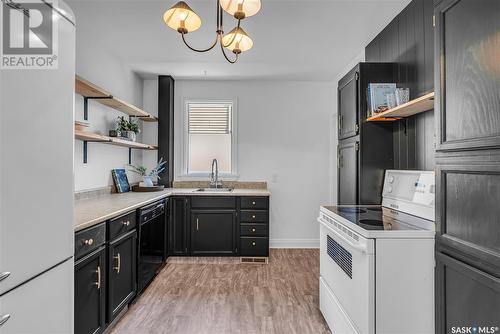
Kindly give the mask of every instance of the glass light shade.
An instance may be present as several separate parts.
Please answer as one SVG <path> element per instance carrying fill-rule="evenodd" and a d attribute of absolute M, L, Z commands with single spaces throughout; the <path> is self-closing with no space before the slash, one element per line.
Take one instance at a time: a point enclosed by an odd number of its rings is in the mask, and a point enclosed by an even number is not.
<path fill-rule="evenodd" d="M 166 25 L 175 30 L 181 33 L 186 33 L 194 31 L 201 27 L 201 20 L 199 16 L 184 2 L 180 1 L 173 6 L 164 13 L 163 18 Z"/>
<path fill-rule="evenodd" d="M 261 8 L 261 0 L 220 0 L 220 4 L 223 9 L 228 13 L 238 19 L 243 19 L 243 18 L 252 16 L 259 12 Z"/>
<path fill-rule="evenodd" d="M 253 44 L 252 40 L 246 33 L 242 28 L 238 27 L 232 30 L 222 38 L 223 46 L 232 51 L 233 53 L 238 54 L 242 52 L 246 51 L 252 48 Z"/>

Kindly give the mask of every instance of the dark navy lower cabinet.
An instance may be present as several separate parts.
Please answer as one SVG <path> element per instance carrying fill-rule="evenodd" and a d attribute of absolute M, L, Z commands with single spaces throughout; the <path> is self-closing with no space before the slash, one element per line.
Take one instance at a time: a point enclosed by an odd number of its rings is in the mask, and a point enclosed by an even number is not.
<path fill-rule="evenodd" d="M 445 254 L 441 253 L 437 253 L 436 258 L 436 296 L 437 300 L 436 307 L 436 333 L 457 333 L 456 328 L 480 327 L 483 328 L 498 328 L 500 324 L 500 278 L 485 272 Z M 494 333 L 494 331 L 479 331 L 477 330 L 470 333 Z"/>
<path fill-rule="evenodd" d="M 106 285 L 106 250 L 104 246 L 98 247 L 98 249 L 75 262 L 75 267 L 74 306 L 74 318 L 75 334 L 99 334 L 105 329 Z"/>
<path fill-rule="evenodd" d="M 137 232 L 134 230 L 117 239 L 110 242 L 108 248 L 108 304 L 108 322 L 111 322 L 130 301 L 135 297 L 137 289 L 137 280 L 136 276 L 137 270 Z"/>

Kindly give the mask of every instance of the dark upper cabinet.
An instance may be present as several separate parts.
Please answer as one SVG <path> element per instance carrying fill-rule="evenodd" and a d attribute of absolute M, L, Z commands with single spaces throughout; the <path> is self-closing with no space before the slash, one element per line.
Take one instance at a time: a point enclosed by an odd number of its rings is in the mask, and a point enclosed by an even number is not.
<path fill-rule="evenodd" d="M 236 254 L 236 211 L 232 210 L 191 210 L 191 255 L 213 255 Z"/>
<path fill-rule="evenodd" d="M 354 128 L 357 135 L 346 138 L 339 136 L 338 153 L 339 160 L 338 169 L 339 180 L 338 185 L 338 200 L 340 204 L 380 204 L 384 172 L 387 169 L 393 168 L 393 122 L 367 122 L 367 89 L 369 83 L 380 83 L 395 82 L 397 67 L 392 63 L 361 63 L 356 66 L 343 78 L 339 82 L 339 94 L 354 80 L 357 93 L 345 94 L 344 98 L 354 99 L 348 103 L 339 101 L 339 114 L 342 104 L 349 105 L 355 105 L 355 116 L 350 118 L 349 128 L 352 128 L 352 120 L 356 120 L 358 125 Z M 345 117 L 341 127 L 345 126 Z M 338 116 L 341 122 L 342 116 Z"/>
<path fill-rule="evenodd" d="M 496 0 L 444 0 L 435 8 L 436 28 L 436 71 L 435 76 L 437 100 L 436 107 L 438 137 L 437 142 L 437 150 L 455 150 L 482 149 L 500 146 L 500 68 L 498 60 L 498 50 L 500 50 L 500 2 Z"/>
<path fill-rule="evenodd" d="M 137 272 L 137 232 L 133 231 L 109 243 L 108 254 L 109 254 L 108 263 L 108 322 L 111 322 L 136 294 L 137 286 L 136 274 Z"/>
<path fill-rule="evenodd" d="M 436 259 L 436 295 L 437 299 L 436 310 L 436 333 L 442 334 L 453 333 L 452 328 L 476 326 L 494 328 L 498 326 L 500 305 L 500 279 L 466 264 L 456 260 L 446 255 L 438 253 Z M 490 329 L 489 331 L 475 331 L 481 333 L 495 333 Z"/>
<path fill-rule="evenodd" d="M 105 293 L 106 285 L 106 263 L 105 256 L 106 252 L 104 247 L 101 247 L 92 253 L 79 260 L 75 264 L 75 272 L 74 303 L 75 307 L 74 314 L 74 318 L 75 334 L 94 334 L 101 333 L 105 327 L 105 315 L 106 297 Z"/>
<path fill-rule="evenodd" d="M 338 147 L 338 201 L 339 205 L 356 204 L 358 203 L 358 180 L 359 144 L 358 139 L 356 137 L 350 140 L 344 140 Z"/>
<path fill-rule="evenodd" d="M 348 138 L 357 135 L 359 130 L 359 125 L 358 84 L 359 72 L 355 70 L 356 71 L 352 71 L 339 82 L 338 91 L 338 138 L 341 139 Z"/>
<path fill-rule="evenodd" d="M 169 203 L 170 207 L 168 220 L 169 254 L 170 256 L 183 255 L 188 255 L 189 251 L 188 246 L 188 218 L 189 202 L 187 197 L 171 197 Z"/>

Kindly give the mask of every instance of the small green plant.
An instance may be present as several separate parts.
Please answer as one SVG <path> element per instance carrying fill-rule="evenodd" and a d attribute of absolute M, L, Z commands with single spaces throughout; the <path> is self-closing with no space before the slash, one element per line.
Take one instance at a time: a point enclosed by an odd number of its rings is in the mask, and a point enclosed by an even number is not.
<path fill-rule="evenodd" d="M 121 132 L 122 133 L 126 132 L 127 131 L 131 131 L 137 134 L 138 133 L 140 132 L 139 124 L 138 123 L 133 121 L 129 121 L 123 116 L 119 116 L 117 122 L 117 128 L 116 130 Z"/>
<path fill-rule="evenodd" d="M 147 167 L 141 165 L 137 166 L 129 164 L 129 168 L 130 166 L 132 168 L 128 170 L 130 171 L 138 174 L 141 176 L 154 177 L 158 177 L 156 178 L 160 179 L 159 175 L 161 172 L 165 170 L 167 161 L 163 161 L 163 156 L 157 164 L 156 167 L 152 169 L 149 173 L 148 175 L 147 171 Z"/>

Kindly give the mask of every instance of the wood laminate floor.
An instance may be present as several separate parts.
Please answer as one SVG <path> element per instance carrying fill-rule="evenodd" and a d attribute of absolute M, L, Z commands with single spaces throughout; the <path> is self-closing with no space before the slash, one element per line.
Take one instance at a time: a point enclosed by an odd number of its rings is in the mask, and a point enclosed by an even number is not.
<path fill-rule="evenodd" d="M 167 264 L 144 293 L 112 330 L 111 334 L 154 334 L 158 333 L 187 334 L 242 334 L 277 333 L 317 334 L 330 332 L 319 310 L 318 282 L 319 272 L 319 249 L 271 249 L 269 265 L 255 264 L 240 264 L 231 259 L 209 259 L 183 260 L 175 259 Z"/>

